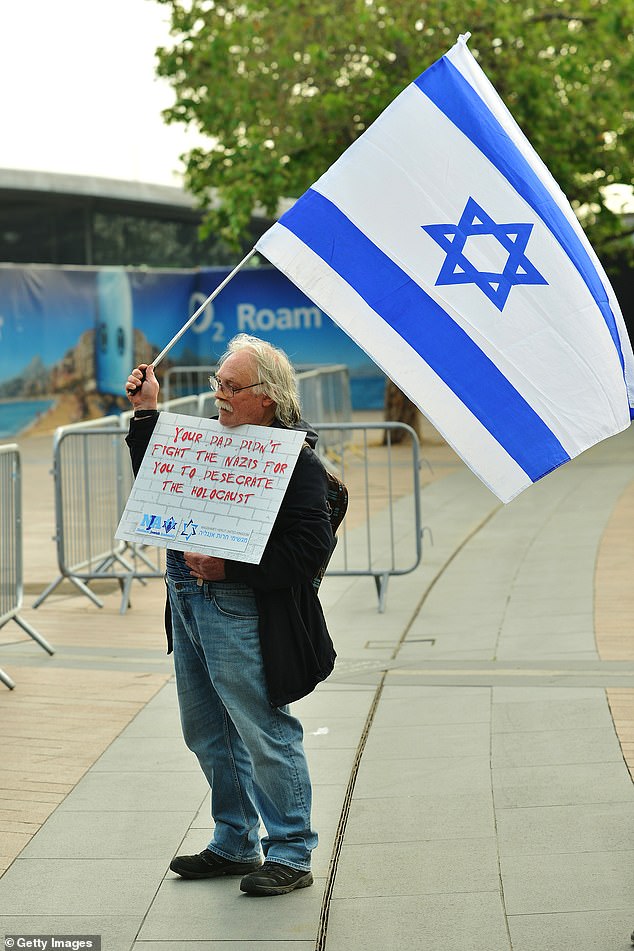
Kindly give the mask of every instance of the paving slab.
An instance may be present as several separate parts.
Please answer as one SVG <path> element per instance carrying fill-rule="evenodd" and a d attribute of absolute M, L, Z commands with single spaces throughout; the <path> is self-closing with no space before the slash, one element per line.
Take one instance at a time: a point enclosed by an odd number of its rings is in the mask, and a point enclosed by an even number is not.
<path fill-rule="evenodd" d="M 58 810 L 49 818 L 45 825 L 21 853 L 20 859 L 44 859 L 57 858 L 62 861 L 70 859 L 151 859 L 160 854 L 169 855 L 179 844 L 191 821 L 190 811 L 169 812 L 138 810 L 133 812 L 107 811 L 107 804 L 103 804 L 101 811 L 81 812 L 68 809 Z"/>
<path fill-rule="evenodd" d="M 145 772 L 156 773 L 158 770 L 182 774 L 188 772 L 198 774 L 199 768 L 194 754 L 182 743 L 166 744 L 163 737 L 140 737 L 126 734 L 118 737 L 92 767 L 95 772 L 106 772 L 119 773 L 133 763 L 136 772 Z"/>
<path fill-rule="evenodd" d="M 634 809 L 631 780 L 622 762 L 589 763 L 524 767 L 496 767 L 492 771 L 496 808 L 522 808 L 530 806 L 584 804 L 606 802 L 617 802 L 630 800 Z"/>
<path fill-rule="evenodd" d="M 490 837 L 495 829 L 495 817 L 493 807 L 493 798 L 490 790 L 477 791 L 456 789 L 442 797 L 423 794 L 401 798 L 396 809 L 393 797 L 363 799 L 358 797 L 353 799 L 347 819 L 345 833 L 346 848 L 351 845 L 389 842 L 400 843 L 405 847 L 414 843 L 436 840 Z"/>
<path fill-rule="evenodd" d="M 240 893 L 239 878 L 225 878 L 221 880 L 185 881 L 169 872 L 153 900 L 138 937 L 138 941 L 199 941 L 211 939 L 225 941 L 261 941 L 265 935 L 268 942 L 314 941 L 315 925 L 320 913 L 323 883 L 317 880 L 315 886 L 296 891 L 282 899 L 268 900 Z"/>
<path fill-rule="evenodd" d="M 595 687 L 589 686 L 563 686 L 551 685 L 547 686 L 538 685 L 534 686 L 509 687 L 497 686 L 493 693 L 492 702 L 494 708 L 499 704 L 508 704 L 512 703 L 525 704 L 538 703 L 538 704 L 554 702 L 563 700 L 567 702 L 583 700 L 588 700 L 596 701 L 598 695 Z M 589 665 L 593 670 L 598 666 L 595 661 Z M 578 665 L 578 669 L 586 669 L 586 665 Z"/>
<path fill-rule="evenodd" d="M 128 764 L 128 769 L 113 772 L 89 770 L 57 809 L 61 810 L 101 812 L 106 804 L 108 811 L 168 811 L 197 810 L 208 789 L 204 776 L 193 771 L 189 773 L 171 772 L 162 776 L 160 784 L 156 783 L 154 774 L 148 771 L 134 772 L 129 767 L 133 764 Z"/>
<path fill-rule="evenodd" d="M 121 951 L 131 948 L 142 922 L 142 914 L 128 915 L 102 914 L 90 915 L 66 915 L 53 913 L 49 915 L 41 915 L 33 912 L 22 915 L 8 914 L 0 914 L 0 933 L 3 937 L 7 935 L 23 936 L 28 935 L 101 935 L 102 951 Z"/>
<path fill-rule="evenodd" d="M 634 887 L 634 850 L 614 852 L 575 852 L 521 856 L 517 854 L 501 859 L 501 864 L 506 908 L 509 915 L 596 911 L 624 907 L 630 902 Z"/>
<path fill-rule="evenodd" d="M 38 918 L 44 916 L 99 918 L 106 907 L 110 916 L 144 916 L 165 873 L 165 861 L 157 856 L 152 859 L 103 859 L 98 857 L 97 843 L 95 843 L 97 855 L 89 859 L 33 858 L 17 858 L 0 880 L 0 906 L 14 915 Z"/>
<path fill-rule="evenodd" d="M 411 758 L 401 758 L 362 760 L 355 788 L 355 798 L 376 798 L 393 797 L 396 802 L 403 798 L 422 795 L 443 797 L 451 794 L 453 790 L 471 789 L 477 792 L 488 790 L 491 782 L 489 756 L 469 756 L 461 759 L 456 757 Z"/>
<path fill-rule="evenodd" d="M 512 860 L 515 853 L 526 856 L 552 853 L 629 851 L 634 840 L 634 813 L 630 797 L 624 801 L 510 809 L 499 808 L 495 811 L 500 855 Z"/>
<path fill-rule="evenodd" d="M 558 658 L 563 659 L 592 660 L 596 655 L 596 649 L 594 641 L 594 633 L 588 630 L 584 631 L 579 630 L 573 633 L 557 633 L 550 630 L 546 631 L 541 630 L 532 634 L 510 637 L 506 636 L 503 643 L 498 646 L 496 652 L 497 659 L 501 661 L 512 660 L 530 660 L 538 656 L 545 659 Z M 551 614 L 546 614 L 546 626 L 550 626 Z"/>
<path fill-rule="evenodd" d="M 632 918 L 631 901 L 622 907 L 611 907 L 609 911 L 590 911 L 584 910 L 567 913 L 512 915 L 508 919 L 513 951 L 606 951 L 632 951 L 629 936 L 632 929 Z"/>
<path fill-rule="evenodd" d="M 197 939 L 190 940 L 179 938 L 173 941 L 161 939 L 157 941 L 138 939 L 133 947 L 138 951 L 190 951 L 242 951 L 270 951 L 278 942 L 266 940 L 232 940 L 228 941 L 218 940 L 201 941 Z M 280 946 L 285 951 L 313 951 L 314 941 L 285 941 Z"/>
<path fill-rule="evenodd" d="M 455 694 L 446 688 L 436 688 L 436 695 L 427 697 L 412 696 L 403 686 L 399 686 L 400 695 L 386 694 L 381 703 L 374 718 L 373 726 L 380 727 L 438 725 L 474 723 L 488 723 L 490 718 L 490 691 L 485 688 L 473 688 L 460 694 Z"/>
<path fill-rule="evenodd" d="M 463 951 L 511 951 L 500 894 L 497 888 L 490 892 L 451 893 L 440 895 L 391 896 L 355 899 L 334 899 L 331 904 L 328 928 L 327 951 L 347 951 L 359 947 L 372 951 L 385 951 L 389 949 L 459 949 Z"/>
<path fill-rule="evenodd" d="M 405 727 L 373 725 L 365 747 L 364 756 L 366 760 L 374 758 L 378 759 L 427 758 L 448 756 L 462 758 L 473 755 L 488 757 L 491 740 L 489 724 L 483 722 L 467 723 L 441 724 Z"/>
<path fill-rule="evenodd" d="M 578 763 L 622 762 L 622 751 L 612 724 L 605 727 L 579 727 L 573 730 L 543 730 L 536 732 L 506 733 L 494 733 L 492 737 L 491 761 L 493 767 L 537 766 Z"/>
<path fill-rule="evenodd" d="M 339 860 L 333 895 L 334 899 L 363 899 L 375 897 L 444 894 L 451 892 L 494 892 L 499 886 L 497 847 L 493 826 L 488 837 L 401 842 L 375 842 L 365 845 L 347 844 Z"/>
<path fill-rule="evenodd" d="M 611 720 L 604 690 L 597 689 L 592 696 L 583 698 L 560 696 L 555 699 L 544 698 L 540 701 L 527 702 L 523 701 L 495 703 L 493 710 L 492 733 L 515 733 L 530 732 L 590 728 L 598 724 L 609 728 Z"/>

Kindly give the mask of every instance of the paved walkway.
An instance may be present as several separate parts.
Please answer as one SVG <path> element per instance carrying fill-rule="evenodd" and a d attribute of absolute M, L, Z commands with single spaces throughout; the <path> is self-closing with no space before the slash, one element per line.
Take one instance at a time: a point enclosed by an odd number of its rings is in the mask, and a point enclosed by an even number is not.
<path fill-rule="evenodd" d="M 117 590 L 106 591 L 103 610 L 65 589 L 25 616 L 59 649 L 52 659 L 11 624 L 0 631 L 0 663 L 17 681 L 16 691 L 0 690 L 0 795 L 8 807 L 0 812 L 6 871 L 0 880 L 0 934 L 102 934 L 104 951 L 290 951 L 424 948 L 433 951 L 611 951 L 628 948 L 634 920 L 634 790 L 627 762 L 634 751 L 634 600 L 630 575 L 634 534 L 634 430 L 594 448 L 504 507 L 443 447 L 434 447 L 441 473 L 422 488 L 423 518 L 434 534 L 418 570 L 389 582 L 385 613 L 379 614 L 371 579 L 327 577 L 321 594 L 340 658 L 331 680 L 294 707 L 303 719 L 315 793 L 315 822 L 322 840 L 315 857 L 315 886 L 284 898 L 261 900 L 241 895 L 236 880 L 185 882 L 166 869 L 173 853 L 200 850 L 209 838 L 208 801 L 197 765 L 181 740 L 170 663 L 164 654 L 160 631 L 162 583 L 135 588 L 133 608 L 122 618 Z M 45 465 L 38 441 L 24 439 L 25 489 L 34 523 L 47 521 Z M 404 540 L 412 536 L 411 501 L 404 497 L 396 525 Z M 27 566 L 46 565 L 41 543 L 27 538 Z M 27 573 L 29 597 L 52 579 Z M 349 530 L 350 545 L 366 530 L 360 523 Z"/>

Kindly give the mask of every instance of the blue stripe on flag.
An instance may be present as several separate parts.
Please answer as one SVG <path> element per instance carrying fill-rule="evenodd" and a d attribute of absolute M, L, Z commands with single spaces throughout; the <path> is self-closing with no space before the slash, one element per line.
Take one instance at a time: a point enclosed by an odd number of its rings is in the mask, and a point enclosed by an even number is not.
<path fill-rule="evenodd" d="M 578 270 L 603 316 L 616 348 L 622 368 L 624 363 L 618 330 L 604 286 L 586 249 L 545 185 L 520 152 L 501 125 L 469 83 L 446 57 L 442 57 L 415 80 L 415 84 L 474 144 L 504 176 L 544 222 Z"/>
<path fill-rule="evenodd" d="M 534 410 L 468 335 L 435 301 L 352 223 L 332 202 L 310 188 L 279 221 L 309 247 L 349 284 L 426 362 L 478 419 L 534 482 L 570 458 L 556 437 Z"/>

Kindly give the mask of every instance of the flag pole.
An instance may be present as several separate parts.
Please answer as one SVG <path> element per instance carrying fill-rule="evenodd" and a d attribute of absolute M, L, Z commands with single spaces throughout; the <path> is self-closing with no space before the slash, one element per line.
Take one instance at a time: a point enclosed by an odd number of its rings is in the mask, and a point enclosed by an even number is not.
<path fill-rule="evenodd" d="M 174 345 L 207 307 L 231 280 L 256 252 L 255 246 L 248 253 L 203 302 L 195 312 L 175 335 L 161 352 L 155 358 L 150 364 L 155 368 L 163 359 Z"/>

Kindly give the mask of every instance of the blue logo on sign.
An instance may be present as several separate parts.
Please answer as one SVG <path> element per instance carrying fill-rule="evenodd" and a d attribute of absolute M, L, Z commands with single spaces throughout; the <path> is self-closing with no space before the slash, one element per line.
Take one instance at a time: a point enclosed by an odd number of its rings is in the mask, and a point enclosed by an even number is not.
<path fill-rule="evenodd" d="M 170 538 L 175 537 L 178 523 L 173 516 L 165 519 L 160 515 L 145 513 L 136 529 L 137 532 L 159 537 Z"/>

